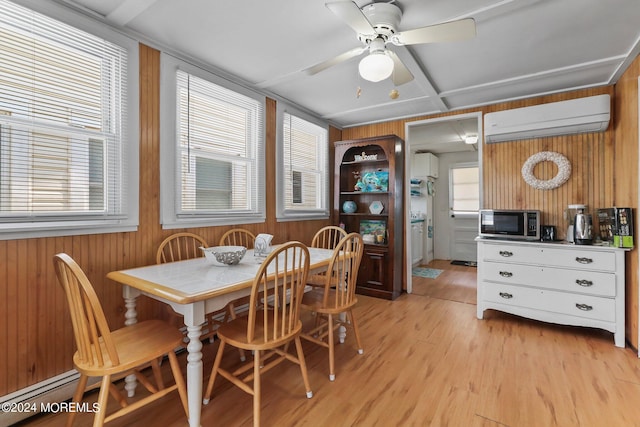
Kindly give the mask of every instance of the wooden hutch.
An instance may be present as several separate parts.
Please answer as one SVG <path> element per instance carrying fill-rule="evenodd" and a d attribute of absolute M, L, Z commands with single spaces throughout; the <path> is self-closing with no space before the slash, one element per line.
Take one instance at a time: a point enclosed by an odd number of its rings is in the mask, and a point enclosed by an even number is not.
<path fill-rule="evenodd" d="M 403 255 L 405 245 L 403 208 L 404 204 L 404 142 L 395 135 L 335 142 L 335 159 L 334 218 L 349 232 L 359 232 L 365 240 L 365 247 L 357 283 L 357 293 L 392 300 L 401 295 L 404 272 Z"/>

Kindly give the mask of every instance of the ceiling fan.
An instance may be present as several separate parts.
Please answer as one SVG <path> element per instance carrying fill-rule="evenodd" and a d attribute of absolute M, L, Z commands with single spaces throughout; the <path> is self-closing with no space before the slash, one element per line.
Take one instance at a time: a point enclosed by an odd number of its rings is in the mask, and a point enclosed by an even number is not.
<path fill-rule="evenodd" d="M 319 63 L 305 70 L 306 74 L 313 75 L 368 51 L 368 55 L 359 62 L 359 73 L 364 79 L 374 82 L 383 80 L 391 76 L 394 84 L 398 86 L 413 80 L 413 76 L 394 51 L 387 48 L 388 42 L 398 46 L 439 42 L 457 41 L 471 38 L 476 35 L 475 21 L 471 18 L 462 19 L 401 32 L 397 31 L 402 17 L 402 12 L 399 7 L 393 4 L 394 0 L 387 3 L 372 3 L 361 8 L 353 1 L 341 1 L 329 2 L 324 5 L 353 29 L 364 46 L 352 49 L 335 57 Z"/>

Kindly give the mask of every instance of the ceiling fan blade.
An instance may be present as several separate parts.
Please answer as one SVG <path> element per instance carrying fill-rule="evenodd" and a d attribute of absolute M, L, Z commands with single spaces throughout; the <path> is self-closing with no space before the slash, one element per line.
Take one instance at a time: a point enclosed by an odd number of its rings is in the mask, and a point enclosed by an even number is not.
<path fill-rule="evenodd" d="M 465 19 L 438 24 L 398 33 L 391 37 L 391 43 L 398 45 L 407 45 L 438 42 L 445 42 L 458 41 L 473 38 L 476 34 L 476 28 L 474 18 Z"/>
<path fill-rule="evenodd" d="M 328 68 L 338 64 L 361 54 L 367 49 L 363 45 L 362 47 L 358 47 L 343 53 L 337 56 L 319 63 L 308 68 L 303 71 L 309 75 L 314 75 Z"/>
<path fill-rule="evenodd" d="M 394 67 L 392 75 L 392 79 L 395 86 L 399 86 L 403 84 L 407 83 L 413 80 L 414 76 L 412 74 L 397 55 L 396 53 L 388 49 L 387 50 L 387 55 L 391 57 L 394 63 Z"/>
<path fill-rule="evenodd" d="M 375 30 L 356 3 L 352 1 L 338 1 L 334 2 L 329 2 L 324 5 L 359 34 L 376 34 Z"/>

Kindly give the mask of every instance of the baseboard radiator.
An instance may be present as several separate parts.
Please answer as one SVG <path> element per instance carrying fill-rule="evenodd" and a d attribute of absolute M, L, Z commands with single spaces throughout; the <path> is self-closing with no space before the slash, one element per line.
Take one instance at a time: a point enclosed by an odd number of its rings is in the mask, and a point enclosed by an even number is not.
<path fill-rule="evenodd" d="M 56 412 L 61 410 L 58 404 L 72 398 L 79 378 L 79 374 L 76 370 L 72 370 L 19 390 L 10 394 L 0 397 L 0 406 L 3 410 L 0 413 L 0 427 L 6 427 L 44 411 Z M 100 378 L 95 378 L 96 382 Z"/>
<path fill-rule="evenodd" d="M 7 427 L 44 411 L 56 412 L 61 410 L 59 404 L 71 399 L 75 390 L 80 374 L 75 370 L 71 370 L 64 373 L 6 395 L 0 397 L 0 417 L 0 427 Z M 240 314 L 248 311 L 248 304 L 236 307 L 236 313 Z M 100 378 L 92 378 L 88 380 L 88 385 L 98 382 Z M 225 314 L 220 314 L 215 320 L 223 320 Z M 186 349 L 176 349 L 176 354 Z M 206 324 L 203 328 L 203 333 L 206 332 Z M 186 326 L 182 330 L 186 335 Z M 189 339 L 185 337 L 185 344 Z"/>

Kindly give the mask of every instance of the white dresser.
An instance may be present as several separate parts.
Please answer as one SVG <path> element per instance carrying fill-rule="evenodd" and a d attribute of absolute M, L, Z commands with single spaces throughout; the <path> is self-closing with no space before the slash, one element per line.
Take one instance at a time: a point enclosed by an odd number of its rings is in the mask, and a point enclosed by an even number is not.
<path fill-rule="evenodd" d="M 519 242 L 478 238 L 478 272 L 477 317 L 482 320 L 485 309 L 493 309 L 537 320 L 559 324 L 600 328 L 614 333 L 615 346 L 625 347 L 625 250 L 619 248 L 596 246 L 581 246 L 565 243 Z"/>

